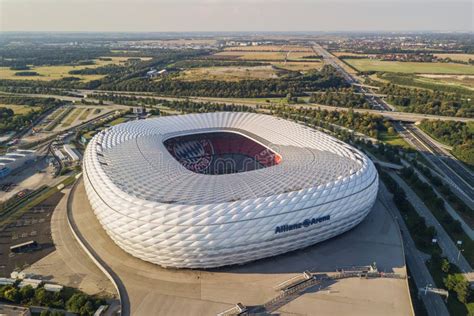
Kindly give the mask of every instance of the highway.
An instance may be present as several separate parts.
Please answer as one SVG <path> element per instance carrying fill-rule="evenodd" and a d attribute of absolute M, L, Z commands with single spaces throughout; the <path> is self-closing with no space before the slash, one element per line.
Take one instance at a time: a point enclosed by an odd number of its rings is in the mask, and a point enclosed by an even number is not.
<path fill-rule="evenodd" d="M 322 56 L 326 64 L 329 64 L 342 74 L 342 75 L 348 83 L 357 88 L 365 97 L 373 109 L 381 110 L 386 111 L 392 111 L 395 109 L 388 104 L 377 95 L 372 89 L 367 86 L 363 85 L 354 77 L 350 74 L 341 66 L 342 62 L 335 56 L 330 53 L 317 43 L 313 43 L 312 48 L 315 54 Z"/>
<path fill-rule="evenodd" d="M 380 183 L 379 194 L 379 198 L 383 204 L 397 221 L 402 234 L 406 261 L 416 285 L 419 289 L 429 284 L 436 285 L 425 264 L 425 259 L 423 256 L 427 257 L 417 249 L 408 229 L 398 209 L 393 203 L 391 195 L 388 191 L 383 183 Z M 426 295 L 420 294 L 422 300 L 429 316 L 440 316 L 449 315 L 447 308 L 441 297 L 432 293 L 427 293 Z"/>
<path fill-rule="evenodd" d="M 312 103 L 308 103 L 304 104 L 294 104 L 291 106 L 297 108 L 302 107 L 306 108 L 309 106 L 331 111 L 347 111 L 351 110 L 360 113 L 369 113 L 382 116 L 393 121 L 412 122 L 410 123 L 418 122 L 424 119 L 433 120 L 444 120 L 464 122 L 474 122 L 474 118 L 457 117 L 433 115 L 414 113 L 391 111 L 385 111 L 369 109 L 346 108 L 342 107 L 330 106 Z M 233 105 L 238 105 L 257 106 L 263 107 L 269 103 L 260 102 L 253 100 L 240 100 L 222 98 L 200 97 L 176 97 L 162 96 L 145 92 L 116 91 L 100 90 L 79 90 L 82 93 L 90 95 L 95 93 L 108 94 L 115 94 L 123 96 L 131 96 L 139 98 L 152 98 L 171 101 L 183 101 L 190 100 L 194 102 L 201 102 L 203 103 L 212 102 L 220 104 Z M 74 101 L 79 101 L 83 98 L 75 97 L 46 94 L 23 94 L 19 93 L 14 95 L 45 97 L 53 97 L 62 100 Z M 262 98 L 263 102 L 266 98 Z M 93 97 L 88 98 L 93 99 Z"/>
<path fill-rule="evenodd" d="M 454 157 L 448 154 L 439 147 L 424 133 L 420 129 L 413 125 L 407 125 L 407 129 L 417 137 L 431 152 L 435 154 L 451 169 L 459 176 L 461 177 L 463 181 L 471 188 L 470 195 L 473 196 L 474 191 L 471 189 L 474 185 L 474 176 L 471 171 L 464 166 Z"/>
<path fill-rule="evenodd" d="M 473 208 L 474 204 L 474 191 L 473 186 L 469 183 L 474 183 L 474 179 L 471 172 L 464 167 L 453 157 L 448 155 L 442 150 L 423 133 L 414 126 L 408 124 L 396 123 L 395 127 L 400 134 L 431 162 L 435 167 L 439 173 L 443 175 L 443 179 L 456 189 L 454 191 L 469 207 Z"/>

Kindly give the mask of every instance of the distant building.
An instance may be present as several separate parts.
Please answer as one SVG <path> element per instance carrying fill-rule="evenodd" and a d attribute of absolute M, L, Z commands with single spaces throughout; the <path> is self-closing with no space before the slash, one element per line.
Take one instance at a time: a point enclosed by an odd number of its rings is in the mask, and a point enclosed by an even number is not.
<path fill-rule="evenodd" d="M 80 160 L 80 155 L 76 148 L 71 147 L 69 144 L 65 144 L 63 147 L 64 150 L 69 157 L 71 161 L 76 161 Z"/>
<path fill-rule="evenodd" d="M 19 283 L 18 287 L 21 288 L 26 286 L 30 286 L 34 289 L 35 289 L 40 286 L 43 281 L 42 280 L 34 279 L 24 279 Z"/>
<path fill-rule="evenodd" d="M 32 161 L 36 159 L 35 151 L 29 150 L 19 150 L 0 156 L 0 179 L 6 177 L 14 171 L 21 167 L 27 163 Z"/>
<path fill-rule="evenodd" d="M 1 277 L 0 280 L 0 285 L 11 285 L 15 284 L 16 280 L 16 279 L 11 278 L 7 278 Z"/>
<path fill-rule="evenodd" d="M 133 107 L 132 109 L 132 113 L 138 115 L 146 115 L 146 108 L 144 107 Z"/>
<path fill-rule="evenodd" d="M 52 292 L 60 292 L 63 288 L 63 286 L 61 285 L 53 284 L 49 283 L 45 283 L 44 285 L 44 289 L 47 291 Z"/>
<path fill-rule="evenodd" d="M 146 73 L 146 76 L 149 78 L 153 78 L 166 75 L 169 72 L 166 69 L 158 70 L 152 68 L 151 70 Z"/>
<path fill-rule="evenodd" d="M 151 77 L 153 77 L 157 74 L 157 70 L 156 69 L 152 69 L 146 73 L 147 77 L 153 78 Z"/>

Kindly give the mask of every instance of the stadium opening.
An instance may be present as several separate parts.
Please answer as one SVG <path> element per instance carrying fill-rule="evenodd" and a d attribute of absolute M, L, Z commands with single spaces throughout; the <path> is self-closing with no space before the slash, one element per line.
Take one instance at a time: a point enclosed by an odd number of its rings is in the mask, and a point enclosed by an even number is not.
<path fill-rule="evenodd" d="M 245 137 L 244 135 L 230 132 L 216 132 L 212 133 L 208 133 L 188 135 L 169 139 L 164 142 L 167 149 L 175 159 L 187 169 L 194 172 L 213 175 L 220 174 L 226 174 L 249 171 L 277 165 L 281 161 L 281 157 L 268 148 L 250 138 Z"/>
<path fill-rule="evenodd" d="M 114 242 L 133 256 L 166 267 L 189 268 L 207 268 L 244 263 L 310 246 L 338 235 L 354 227 L 368 215 L 375 201 L 378 188 L 378 175 L 372 162 L 360 151 L 324 133 L 293 122 L 267 115 L 235 112 L 212 113 L 169 116 L 119 124 L 97 134 L 87 146 L 84 157 L 84 182 L 88 198 L 99 221 Z"/>

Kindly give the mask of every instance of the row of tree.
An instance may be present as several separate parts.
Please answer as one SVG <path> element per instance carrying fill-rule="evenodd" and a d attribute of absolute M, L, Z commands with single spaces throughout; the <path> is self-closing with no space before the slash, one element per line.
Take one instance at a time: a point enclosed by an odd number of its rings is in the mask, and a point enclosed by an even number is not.
<path fill-rule="evenodd" d="M 330 111 L 318 108 L 303 107 L 297 108 L 289 106 L 276 106 L 273 105 L 268 108 L 274 113 L 284 118 L 295 119 L 315 125 L 325 127 L 325 128 L 332 124 L 339 125 L 364 134 L 377 139 L 379 138 L 381 133 L 389 132 L 389 128 L 393 132 L 393 127 L 390 121 L 379 115 L 368 113 L 364 113 L 354 112 L 353 110 L 345 111 Z"/>
<path fill-rule="evenodd" d="M 460 122 L 452 121 L 430 120 L 424 120 L 419 124 L 420 128 L 441 142 L 453 146 L 452 153 L 459 159 L 463 161 L 474 168 L 474 122 Z"/>
<path fill-rule="evenodd" d="M 31 110 L 21 114 L 17 114 L 10 108 L 0 106 L 0 133 L 15 131 L 19 131 L 32 125 L 34 121 L 47 111 L 61 104 L 61 101 L 53 98 L 37 98 L 14 96 L 0 96 L 0 104 L 10 104 L 30 106 L 36 108 L 31 108 Z"/>
<path fill-rule="evenodd" d="M 340 89 L 329 89 L 326 91 L 312 94 L 309 101 L 313 103 L 342 107 L 346 107 L 361 108 L 369 109 L 370 105 L 364 95 L 360 94 L 356 94 L 355 90 L 352 88 L 344 88 Z"/>
<path fill-rule="evenodd" d="M 386 172 L 379 169 L 379 175 L 389 191 L 393 194 L 393 201 L 402 214 L 402 216 L 418 249 L 424 252 L 431 254 L 431 260 L 427 263 L 431 273 L 433 275 L 438 287 L 443 287 L 454 295 L 466 314 L 474 312 L 473 294 L 469 287 L 469 283 L 456 266 L 449 263 L 447 259 L 441 257 L 441 249 L 432 243 L 432 239 L 437 236 L 435 228 L 431 226 L 427 226 L 425 220 L 418 214 L 413 206 L 407 199 L 404 191 L 393 178 L 390 177 Z M 452 304 L 448 304 L 448 308 L 452 311 Z M 441 281 L 436 277 L 441 274 Z"/>
<path fill-rule="evenodd" d="M 438 91 L 434 91 L 423 89 L 415 89 L 403 87 L 392 84 L 386 84 L 380 87 L 379 92 L 387 95 L 387 101 L 390 103 L 401 107 L 403 111 L 438 115 L 468 117 L 474 117 L 474 101 L 468 98 L 464 98 L 457 94 L 449 93 Z"/>
<path fill-rule="evenodd" d="M 64 288 L 58 292 L 53 292 L 47 291 L 44 287 L 40 286 L 34 289 L 29 285 L 19 288 L 15 285 L 4 285 L 0 287 L 0 301 L 29 306 L 33 305 L 65 310 L 69 312 L 76 313 L 83 316 L 93 315 L 99 306 L 106 304 L 104 300 L 100 298 L 91 296 L 77 290 L 70 288 Z"/>
<path fill-rule="evenodd" d="M 283 97 L 290 93 L 297 95 L 301 95 L 306 91 L 312 91 L 333 88 L 345 87 L 347 84 L 342 76 L 333 67 L 327 66 L 319 71 L 313 71 L 304 75 L 290 76 L 276 79 L 260 80 L 245 80 L 234 82 L 230 82 L 217 80 L 184 81 L 170 77 L 166 77 L 157 81 L 152 81 L 142 77 L 133 76 L 128 80 L 122 80 L 111 83 L 105 83 L 100 86 L 101 89 L 119 91 L 142 91 L 159 93 L 163 95 L 182 96 L 228 97 Z"/>
<path fill-rule="evenodd" d="M 404 168 L 401 172 L 402 177 L 412 188 L 428 208 L 442 225 L 452 240 L 463 240 L 464 255 L 467 261 L 472 265 L 474 262 L 474 242 L 465 234 L 460 222 L 457 220 L 453 219 L 446 209 L 445 203 L 434 191 L 431 185 L 421 180 L 415 172 L 413 168 Z"/>
<path fill-rule="evenodd" d="M 379 175 L 381 179 L 387 188 L 393 195 L 393 201 L 403 215 L 405 222 L 418 249 L 428 252 L 439 252 L 438 248 L 433 248 L 432 240 L 436 235 L 436 229 L 431 226 L 427 226 L 425 221 L 416 211 L 412 204 L 407 200 L 405 192 L 392 177 L 380 169 L 378 169 Z"/>
<path fill-rule="evenodd" d="M 429 168 L 419 163 L 415 160 L 410 161 L 415 168 L 419 171 L 435 186 L 437 190 L 462 217 L 466 219 L 467 222 L 474 223 L 474 210 L 467 205 L 455 194 L 451 190 L 449 186 L 442 179 L 437 176 L 433 174 Z"/>
<path fill-rule="evenodd" d="M 110 50 L 106 48 L 102 48 L 98 47 L 94 48 L 90 47 L 65 47 L 67 46 L 58 47 L 47 45 L 37 45 L 15 46 L 0 46 L 0 66 L 20 68 L 31 65 L 36 66 L 62 65 L 69 64 L 78 64 L 82 61 L 95 59 L 101 56 L 105 56 L 109 54 Z"/>

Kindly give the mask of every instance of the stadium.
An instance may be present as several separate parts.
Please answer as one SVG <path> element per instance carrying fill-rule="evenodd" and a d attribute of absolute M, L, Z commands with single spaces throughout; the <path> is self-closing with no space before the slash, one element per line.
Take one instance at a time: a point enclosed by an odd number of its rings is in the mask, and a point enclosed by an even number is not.
<path fill-rule="evenodd" d="M 358 150 L 326 134 L 293 122 L 263 114 L 228 112 L 181 115 L 134 121 L 112 127 L 99 133 L 90 141 L 84 156 L 84 182 L 87 195 L 95 214 L 107 233 L 118 246 L 135 257 L 166 267 L 187 268 L 209 268 L 244 263 L 306 247 L 338 235 L 354 227 L 368 215 L 375 201 L 378 188 L 378 175 L 372 162 Z"/>

